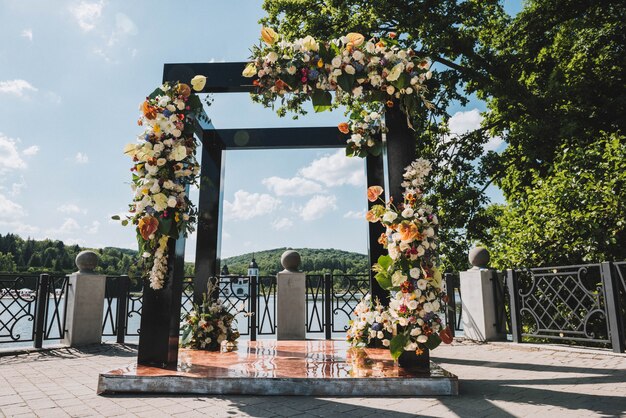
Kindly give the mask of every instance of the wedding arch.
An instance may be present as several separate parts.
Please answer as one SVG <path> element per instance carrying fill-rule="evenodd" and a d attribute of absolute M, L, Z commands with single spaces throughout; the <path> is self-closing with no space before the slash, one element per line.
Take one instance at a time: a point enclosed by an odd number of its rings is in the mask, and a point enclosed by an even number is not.
<path fill-rule="evenodd" d="M 415 108 L 416 94 L 410 86 L 419 88 L 413 68 L 427 62 L 397 48 L 388 51 L 382 41 L 369 51 L 371 60 L 360 69 L 352 54 L 356 55 L 364 41 L 362 35 L 344 38 L 341 50 L 333 43 L 319 44 L 309 37 L 297 41 L 301 44 L 276 43 L 272 33 L 263 33 L 263 39 L 269 46 L 269 52 L 255 47 L 253 53 L 266 54 L 252 62 L 164 64 L 163 87 L 145 101 L 142 110 L 152 129 L 147 135 L 160 136 L 163 129 L 170 136 L 166 158 L 146 157 L 145 152 L 131 146 L 129 153 L 142 172 L 153 170 L 169 162 L 175 165 L 176 175 L 193 179 L 200 167 L 200 194 L 197 212 L 191 214 L 197 221 L 198 236 L 195 265 L 194 299 L 200 299 L 209 278 L 219 275 L 222 195 L 224 168 L 223 153 L 228 150 L 298 148 L 336 148 L 348 146 L 349 154 L 365 157 L 368 186 L 384 184 L 389 194 L 385 197 L 401 203 L 404 168 L 415 159 L 416 149 L 407 109 Z M 177 364 L 185 244 L 184 231 L 188 223 L 181 221 L 182 212 L 177 212 L 180 203 L 192 207 L 184 190 L 174 190 L 182 185 L 152 178 L 151 189 L 136 191 L 138 196 L 163 188 L 179 191 L 179 202 L 166 200 L 165 195 L 159 197 L 161 220 L 153 219 L 152 213 L 132 219 L 145 243 L 151 241 L 151 246 L 144 256 L 153 258 L 153 270 L 162 275 L 160 279 L 146 284 L 144 290 L 138 359 L 138 363 L 172 367 Z M 297 109 L 308 93 L 317 111 L 331 109 L 329 90 L 335 91 L 337 98 L 352 94 L 363 97 L 362 83 L 370 77 L 357 79 L 356 71 L 368 71 L 370 66 L 381 73 L 372 76 L 367 96 L 385 104 L 380 107 L 375 119 L 385 118 L 379 129 L 368 129 L 372 119 L 366 109 L 351 113 L 352 125 L 304 128 L 217 129 L 204 112 L 197 96 L 191 92 L 190 83 L 198 93 L 247 93 L 269 92 L 256 100 L 266 105 L 289 90 L 295 94 L 286 102 L 289 110 Z M 280 63 L 276 74 L 270 74 L 266 65 L 281 59 L 301 59 L 303 50 L 305 58 L 313 56 L 319 69 L 327 69 L 326 79 L 316 74 L 316 64 L 297 74 L 294 66 Z M 371 266 L 384 252 L 378 241 L 383 229 L 379 223 L 368 223 L 368 255 Z M 370 272 L 370 288 L 372 296 L 385 300 L 389 293 L 383 290 Z M 197 164 L 194 135 L 202 144 L 202 153 Z M 297 52 L 291 57 L 278 55 L 284 47 Z M 187 118 L 191 111 L 200 114 Z M 143 152 L 140 160 L 136 152 Z M 388 59 L 392 64 L 385 68 Z"/>

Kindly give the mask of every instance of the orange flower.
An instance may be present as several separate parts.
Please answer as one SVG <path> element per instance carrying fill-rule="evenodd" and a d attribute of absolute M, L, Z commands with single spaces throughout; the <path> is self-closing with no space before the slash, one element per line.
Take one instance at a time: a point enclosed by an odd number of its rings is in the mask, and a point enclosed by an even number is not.
<path fill-rule="evenodd" d="M 397 35 L 395 32 L 391 32 L 388 34 L 389 38 L 394 39 L 395 39 Z"/>
<path fill-rule="evenodd" d="M 189 97 L 191 93 L 191 89 L 190 86 L 184 83 L 179 83 L 177 86 L 176 90 L 179 95 L 181 95 L 186 98 L 187 97 Z"/>
<path fill-rule="evenodd" d="M 384 246 L 387 245 L 388 242 L 386 233 L 381 233 L 381 234 L 377 241 L 380 244 Z"/>
<path fill-rule="evenodd" d="M 417 239 L 421 236 L 417 227 L 418 226 L 411 222 L 409 223 L 404 223 L 400 224 L 398 232 L 400 233 L 400 237 L 402 241 L 414 241 L 412 240 Z"/>
<path fill-rule="evenodd" d="M 280 91 L 285 90 L 289 88 L 289 85 L 285 82 L 284 81 L 279 79 L 279 80 L 276 81 L 275 86 L 278 91 Z"/>
<path fill-rule="evenodd" d="M 144 240 L 148 240 L 153 233 L 157 231 L 159 223 L 157 218 L 149 215 L 140 219 L 138 226 L 139 231 L 141 235 Z"/>
<path fill-rule="evenodd" d="M 394 104 L 395 103 L 391 100 L 389 100 L 386 102 L 386 106 L 390 108 L 393 108 Z"/>
<path fill-rule="evenodd" d="M 381 48 L 385 47 L 386 45 L 386 43 L 385 42 L 381 40 L 382 41 L 380 41 L 375 45 Z"/>
<path fill-rule="evenodd" d="M 417 356 L 418 354 L 418 356 L 422 354 L 423 354 L 424 351 L 418 346 L 418 347 L 415 352 Z"/>
<path fill-rule="evenodd" d="M 377 222 L 379 221 L 379 217 L 371 210 L 367 212 L 366 213 L 366 219 L 367 221 L 372 223 Z"/>
<path fill-rule="evenodd" d="M 263 27 L 261 31 L 261 37 L 264 42 L 269 45 L 273 45 L 278 39 L 278 35 L 277 34 L 272 28 L 268 27 Z"/>
<path fill-rule="evenodd" d="M 157 111 L 155 107 L 151 106 L 148 102 L 149 101 L 145 101 L 142 105 L 142 111 L 144 115 L 147 119 L 151 120 L 156 118 Z"/>
<path fill-rule="evenodd" d="M 359 33 L 348 33 L 346 36 L 348 40 L 348 42 L 357 47 L 364 43 L 365 39 L 363 35 Z"/>
<path fill-rule="evenodd" d="M 377 200 L 383 192 L 383 188 L 380 186 L 372 186 L 367 189 L 367 194 L 369 202 L 373 202 Z"/>
<path fill-rule="evenodd" d="M 347 134 L 351 131 L 347 122 L 343 122 L 338 125 L 338 127 L 339 131 L 344 134 Z"/>
<path fill-rule="evenodd" d="M 318 68 L 322 68 L 324 65 L 324 63 L 322 59 L 320 58 L 317 62 L 317 66 Z"/>

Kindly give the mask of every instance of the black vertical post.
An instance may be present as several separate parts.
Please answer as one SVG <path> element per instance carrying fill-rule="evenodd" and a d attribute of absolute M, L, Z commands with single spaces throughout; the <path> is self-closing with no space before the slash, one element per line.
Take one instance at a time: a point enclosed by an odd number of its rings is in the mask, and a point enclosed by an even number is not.
<path fill-rule="evenodd" d="M 257 337 L 257 322 L 259 317 L 258 312 L 257 306 L 258 286 L 257 276 L 249 276 L 249 285 L 250 307 L 251 314 L 250 319 L 250 341 L 256 341 Z"/>
<path fill-rule="evenodd" d="M 184 257 L 185 239 L 181 237 L 177 240 L 170 239 L 168 245 L 168 272 L 165 286 L 157 291 L 151 288 L 146 280 L 143 287 L 143 299 L 138 354 L 138 364 L 149 365 L 166 368 L 173 368 L 177 367 L 182 289 L 182 285 L 184 273 Z"/>
<path fill-rule="evenodd" d="M 368 222 L 368 252 L 370 271 L 369 269 L 370 293 L 374 300 L 379 299 L 384 306 L 387 306 L 389 301 L 389 292 L 381 287 L 375 278 L 375 273 L 371 270 L 371 266 L 377 262 L 379 257 L 387 252 L 378 241 L 379 237 L 385 230 L 382 224 Z M 366 160 L 366 174 L 368 187 L 378 185 L 384 188 L 384 165 L 382 156 L 367 155 Z M 368 211 L 373 206 L 377 204 L 381 204 L 381 202 L 368 202 Z M 385 201 L 385 193 L 380 197 Z"/>
<path fill-rule="evenodd" d="M 332 275 L 328 273 L 323 275 L 324 285 L 324 324 L 325 336 L 326 340 L 332 340 L 332 319 L 333 321 L 332 312 L 332 295 L 331 291 L 332 287 Z"/>
<path fill-rule="evenodd" d="M 510 302 L 511 325 L 512 341 L 518 343 L 522 343 L 522 331 L 519 301 L 519 290 L 518 277 L 515 271 L 516 270 L 508 269 L 506 273 L 507 285 L 509 290 Z"/>
<path fill-rule="evenodd" d="M 399 108 L 397 100 L 392 108 L 387 108 L 385 115 L 385 121 L 387 129 L 386 140 L 387 175 L 388 185 L 387 196 L 393 199 L 394 204 L 398 204 L 403 202 L 403 188 L 402 186 L 404 170 L 416 157 L 416 141 L 414 131 L 409 128 L 407 121 L 407 117 Z"/>
<path fill-rule="evenodd" d="M 448 298 L 447 308 L 446 313 L 446 323 L 451 331 L 453 337 L 455 336 L 456 324 L 456 308 L 454 274 L 452 273 L 445 273 L 444 278 L 446 289 L 446 294 Z"/>
<path fill-rule="evenodd" d="M 117 310 L 116 320 L 117 328 L 117 344 L 125 344 L 126 325 L 129 285 L 130 280 L 127 275 L 122 275 L 117 279 L 118 281 Z"/>
<path fill-rule="evenodd" d="M 217 277 L 219 273 L 219 258 L 221 239 L 221 221 L 220 217 L 222 200 L 223 186 L 222 180 L 224 167 L 223 154 L 223 145 L 216 142 L 207 135 L 204 134 L 202 144 L 201 171 L 198 210 L 197 237 L 194 286 L 194 303 L 201 304 L 203 295 L 207 290 L 208 277 Z M 212 296 L 217 298 L 217 293 Z"/>
<path fill-rule="evenodd" d="M 39 277 L 39 281 L 37 290 L 36 299 L 34 333 L 35 333 L 34 340 L 34 348 L 42 348 L 45 330 L 45 315 L 48 303 L 49 283 L 49 274 L 41 274 Z"/>
<path fill-rule="evenodd" d="M 612 262 L 603 262 L 601 265 L 601 275 L 604 292 L 605 303 L 608 316 L 608 321 L 611 343 L 613 351 L 620 354 L 626 350 L 626 338 L 621 310 L 619 294 L 619 289 L 616 275 L 612 271 L 614 267 Z"/>

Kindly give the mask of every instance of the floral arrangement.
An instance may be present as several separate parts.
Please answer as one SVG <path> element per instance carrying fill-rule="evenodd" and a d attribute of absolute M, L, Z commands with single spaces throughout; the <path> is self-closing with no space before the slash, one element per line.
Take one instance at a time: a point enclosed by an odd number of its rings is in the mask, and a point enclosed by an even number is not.
<path fill-rule="evenodd" d="M 396 206 L 392 201 L 384 202 L 380 197 L 384 191 L 379 185 L 368 188 L 368 199 L 371 203 L 381 199 L 382 204 L 374 205 L 365 215 L 369 222 L 380 222 L 386 229 L 378 240 L 388 251 L 388 255 L 381 256 L 373 267 L 378 283 L 392 294 L 388 309 L 383 309 L 379 304 L 373 305 L 368 297 L 357 306 L 348 336 L 349 341 L 354 345 L 375 345 L 378 339 L 382 345 L 390 348 L 393 357 L 398 358 L 403 351 L 414 351 L 419 355 L 425 348 L 434 349 L 442 342 L 450 343 L 452 339 L 450 328 L 442 328 L 439 313 L 448 299 L 443 291 L 441 273 L 437 268 L 437 241 L 436 232 L 438 220 L 431 207 L 426 204 L 422 192 L 422 188 L 431 169 L 430 162 L 419 158 L 405 168 L 403 201 Z"/>
<path fill-rule="evenodd" d="M 264 44 L 253 47 L 249 63 L 242 72 L 245 77 L 256 77 L 253 82 L 257 89 L 252 95 L 253 99 L 268 107 L 273 107 L 275 101 L 280 98 L 282 103 L 277 113 L 282 116 L 288 111 L 305 114 L 302 105 L 310 99 L 316 112 L 320 112 L 343 105 L 347 106 L 350 120 L 339 125 L 339 130 L 345 134 L 350 134 L 346 154 L 363 157 L 370 153 L 376 155 L 381 153 L 380 133 L 385 131 L 380 119 L 386 107 L 392 107 L 397 103 L 407 115 L 407 120 L 419 111 L 421 106 L 433 107 L 425 97 L 426 90 L 425 81 L 431 78 L 430 59 L 420 56 L 413 50 L 399 48 L 394 32 L 387 38 L 374 38 L 367 40 L 362 34 L 354 33 L 326 42 L 321 42 L 309 36 L 293 41 L 284 40 L 272 28 L 263 28 L 260 35 Z M 331 92 L 335 93 L 334 102 Z"/>
<path fill-rule="evenodd" d="M 181 341 L 181 346 L 185 348 L 201 349 L 212 351 L 219 351 L 225 341 L 226 349 L 233 349 L 240 334 L 233 326 L 235 319 L 233 314 L 229 313 L 227 309 L 219 299 L 215 300 L 210 296 L 216 288 L 209 280 L 209 288 L 207 293 L 203 295 L 203 301 L 201 305 L 193 304 L 193 310 L 186 315 L 181 325 L 182 334 Z"/>
<path fill-rule="evenodd" d="M 136 227 L 139 250 L 145 261 L 145 275 L 149 280 L 151 289 L 160 289 L 164 286 L 167 270 L 168 241 L 193 231 L 197 212 L 187 193 L 188 186 L 196 183 L 200 168 L 195 156 L 197 144 L 194 137 L 195 121 L 202 116 L 202 103 L 189 85 L 182 83 L 171 84 L 165 83 L 151 93 L 140 106 L 142 114 L 137 124 L 146 128 L 135 142 L 125 146 L 124 153 L 132 159 L 132 188 L 135 197 L 129 207 L 130 214 L 121 221 L 123 225 L 134 224 Z M 207 81 L 205 76 L 196 76 L 191 82 L 194 90 L 201 91 Z M 119 215 L 112 218 L 120 221 Z"/>

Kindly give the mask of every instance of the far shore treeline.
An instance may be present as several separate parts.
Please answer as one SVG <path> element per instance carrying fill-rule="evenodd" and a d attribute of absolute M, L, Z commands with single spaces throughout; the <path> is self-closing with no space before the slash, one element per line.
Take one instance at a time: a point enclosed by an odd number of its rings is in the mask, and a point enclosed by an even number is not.
<path fill-rule="evenodd" d="M 25 239 L 10 233 L 5 235 L 0 234 L 0 273 L 70 273 L 76 271 L 74 260 L 80 251 L 88 249 L 98 253 L 100 260 L 96 272 L 109 275 L 128 274 L 132 279 L 140 276 L 142 261 L 136 250 L 108 247 L 99 249 L 82 247 L 78 245 L 67 245 L 59 240 L 37 240 L 29 238 Z M 356 274 L 369 272 L 367 255 L 333 249 L 305 249 L 297 249 L 302 259 L 301 270 L 311 274 L 333 273 L 338 274 Z M 287 248 L 278 248 L 226 258 L 222 262 L 222 267 L 226 264 L 231 274 L 246 274 L 250 262 L 254 256 L 262 275 L 274 274 L 281 270 L 280 257 Z M 194 276 L 194 263 L 185 263 L 185 276 Z"/>

